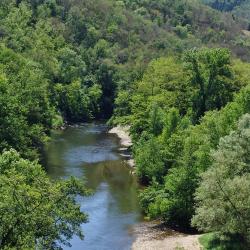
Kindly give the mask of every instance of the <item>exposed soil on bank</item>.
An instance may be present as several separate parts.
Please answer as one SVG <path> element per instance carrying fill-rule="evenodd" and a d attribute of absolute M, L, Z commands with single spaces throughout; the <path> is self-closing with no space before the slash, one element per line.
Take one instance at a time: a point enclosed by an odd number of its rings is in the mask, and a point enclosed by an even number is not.
<path fill-rule="evenodd" d="M 138 225 L 134 230 L 137 237 L 135 241 L 132 246 L 132 250 L 201 250 L 202 248 L 199 243 L 198 239 L 201 235 L 190 235 L 177 232 L 173 230 L 162 227 L 159 223 L 155 222 L 146 222 Z"/>

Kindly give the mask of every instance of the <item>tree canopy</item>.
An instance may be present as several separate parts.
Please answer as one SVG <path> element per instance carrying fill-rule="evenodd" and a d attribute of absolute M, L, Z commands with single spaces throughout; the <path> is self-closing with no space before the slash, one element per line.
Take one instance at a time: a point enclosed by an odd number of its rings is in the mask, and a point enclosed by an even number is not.
<path fill-rule="evenodd" d="M 201 230 L 210 231 L 218 230 L 222 233 L 239 234 L 248 241 L 249 229 L 239 217 L 241 213 L 248 224 L 248 199 L 247 154 L 248 150 L 247 125 L 249 117 L 243 114 L 250 113 L 250 64 L 249 1 L 187 0 L 83 0 L 1 0 L 0 5 L 0 186 L 0 208 L 1 212 L 0 235 L 0 246 L 7 249 L 14 248 L 57 249 L 59 243 L 66 244 L 75 233 L 82 238 L 80 224 L 88 219 L 74 200 L 76 194 L 86 195 L 86 191 L 76 179 L 52 182 L 38 163 L 44 146 L 49 139 L 51 129 L 61 127 L 65 123 L 85 122 L 97 119 L 109 119 L 110 125 L 123 124 L 129 125 L 133 144 L 132 150 L 136 165 L 136 173 L 140 181 L 147 186 L 141 193 L 141 204 L 148 217 L 160 219 L 167 223 L 186 227 L 194 226 Z M 219 205 L 204 220 L 204 210 L 214 202 Z M 219 178 L 225 190 L 213 184 Z M 213 218 L 223 219 L 223 226 L 216 224 Z M 239 216 L 232 204 L 241 211 Z M 223 192 L 228 193 L 232 205 Z M 225 212 L 225 206 L 231 210 Z M 239 195 L 236 189 L 242 190 Z"/>
<path fill-rule="evenodd" d="M 76 195 L 86 195 L 87 191 L 84 188 L 82 183 L 72 178 L 66 181 L 59 181 L 55 182 L 51 181 L 44 171 L 41 166 L 36 163 L 21 158 L 19 154 L 14 149 L 3 153 L 0 157 L 0 209 L 1 213 L 0 236 L 0 249 L 60 249 L 62 243 L 67 245 L 74 234 L 83 239 L 83 236 L 80 225 L 87 221 L 87 216 L 81 210 L 75 199 Z"/>
<path fill-rule="evenodd" d="M 229 135 L 221 139 L 217 150 L 213 152 L 212 156 L 213 160 L 213 164 L 202 176 L 202 181 L 200 186 L 196 192 L 197 207 L 195 216 L 193 218 L 192 223 L 200 229 L 206 231 L 219 232 L 225 235 L 239 234 L 245 242 L 250 241 L 250 216 L 250 202 L 249 198 L 250 184 L 250 168 L 249 164 L 250 136 L 250 115 L 246 114 L 240 119 L 237 130 L 236 130 Z"/>

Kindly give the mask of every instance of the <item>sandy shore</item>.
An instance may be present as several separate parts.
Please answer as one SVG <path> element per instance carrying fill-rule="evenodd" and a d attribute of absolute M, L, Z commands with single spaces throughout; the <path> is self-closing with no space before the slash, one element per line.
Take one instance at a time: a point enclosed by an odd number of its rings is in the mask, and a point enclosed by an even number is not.
<path fill-rule="evenodd" d="M 110 135 L 111 134 L 115 134 L 119 137 L 121 146 L 120 151 L 127 151 L 132 145 L 132 140 L 129 134 L 129 126 L 118 126 L 109 130 Z M 129 166 L 134 167 L 135 165 L 135 163 L 130 154 L 127 160 L 125 161 L 127 162 Z"/>
<path fill-rule="evenodd" d="M 170 236 L 164 239 L 160 240 L 152 239 L 154 240 L 147 240 L 145 239 L 143 240 L 139 238 L 136 241 L 132 246 L 132 250 L 200 250 L 202 249 L 198 241 L 199 236 L 195 235 L 190 235 L 186 236 Z"/>
<path fill-rule="evenodd" d="M 143 223 L 135 229 L 135 233 L 137 237 L 135 241 L 132 246 L 132 250 L 201 250 L 202 248 L 199 243 L 198 239 L 201 235 L 187 235 L 168 229 L 162 229 L 158 227 L 156 223 L 152 222 L 147 223 Z"/>

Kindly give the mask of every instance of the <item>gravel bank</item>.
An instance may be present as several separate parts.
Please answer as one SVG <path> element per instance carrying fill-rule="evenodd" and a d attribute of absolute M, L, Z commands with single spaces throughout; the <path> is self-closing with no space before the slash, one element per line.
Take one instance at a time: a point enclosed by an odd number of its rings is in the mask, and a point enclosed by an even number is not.
<path fill-rule="evenodd" d="M 188 235 L 184 234 L 168 229 L 164 229 L 157 226 L 157 223 L 151 222 L 147 223 L 143 223 L 136 228 L 134 233 L 138 236 L 132 246 L 132 250 L 201 250 L 202 248 L 199 243 L 198 239 L 201 235 Z"/>
<path fill-rule="evenodd" d="M 122 147 L 123 146 L 124 148 L 128 148 L 128 147 L 132 146 L 132 142 L 131 138 L 129 134 L 129 126 L 124 127 L 118 126 L 116 127 L 115 127 L 110 130 L 109 131 L 110 134 L 115 134 L 120 138 L 121 142 L 120 142 Z"/>
<path fill-rule="evenodd" d="M 108 133 L 112 134 L 116 134 L 120 139 L 120 143 L 121 145 L 120 151 L 127 151 L 130 149 L 128 148 L 132 146 L 132 140 L 129 134 L 129 126 L 118 126 L 111 129 L 110 129 Z M 126 161 L 130 167 L 135 167 L 135 163 L 131 156 L 131 152 L 127 160 Z"/>

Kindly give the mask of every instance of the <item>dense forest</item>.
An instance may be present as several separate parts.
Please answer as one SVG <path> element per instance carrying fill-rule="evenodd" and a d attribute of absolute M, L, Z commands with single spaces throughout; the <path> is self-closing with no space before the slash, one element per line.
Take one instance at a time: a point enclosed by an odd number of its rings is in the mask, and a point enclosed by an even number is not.
<path fill-rule="evenodd" d="M 83 238 L 80 225 L 88 220 L 75 200 L 76 195 L 87 195 L 91 193 L 75 178 L 64 181 L 51 181 L 41 165 L 41 157 L 44 146 L 49 139 L 51 129 L 60 128 L 63 124 L 105 119 L 111 125 L 129 125 L 133 143 L 132 151 L 136 164 L 136 173 L 140 182 L 147 187 L 140 194 L 141 204 L 146 216 L 151 219 L 157 218 L 171 226 L 213 233 L 212 239 L 219 244 L 236 244 L 237 249 L 247 249 L 250 243 L 250 114 L 250 11 L 250 1 L 150 0 L 0 0 L 0 165 L 0 217 L 0 249 L 59 249 L 63 244 L 68 245 L 70 240 L 75 234 Z"/>
<path fill-rule="evenodd" d="M 204 0 L 204 2 L 212 7 L 221 11 L 231 11 L 238 7 L 238 6 L 242 6 L 245 2 L 248 2 L 245 0 Z"/>
<path fill-rule="evenodd" d="M 235 17 L 233 18 L 238 17 L 245 20 L 246 23 L 249 22 L 250 18 L 250 2 L 247 0 L 202 0 L 202 2 L 203 2 L 211 7 L 220 11 L 226 12 L 230 12 Z"/>

